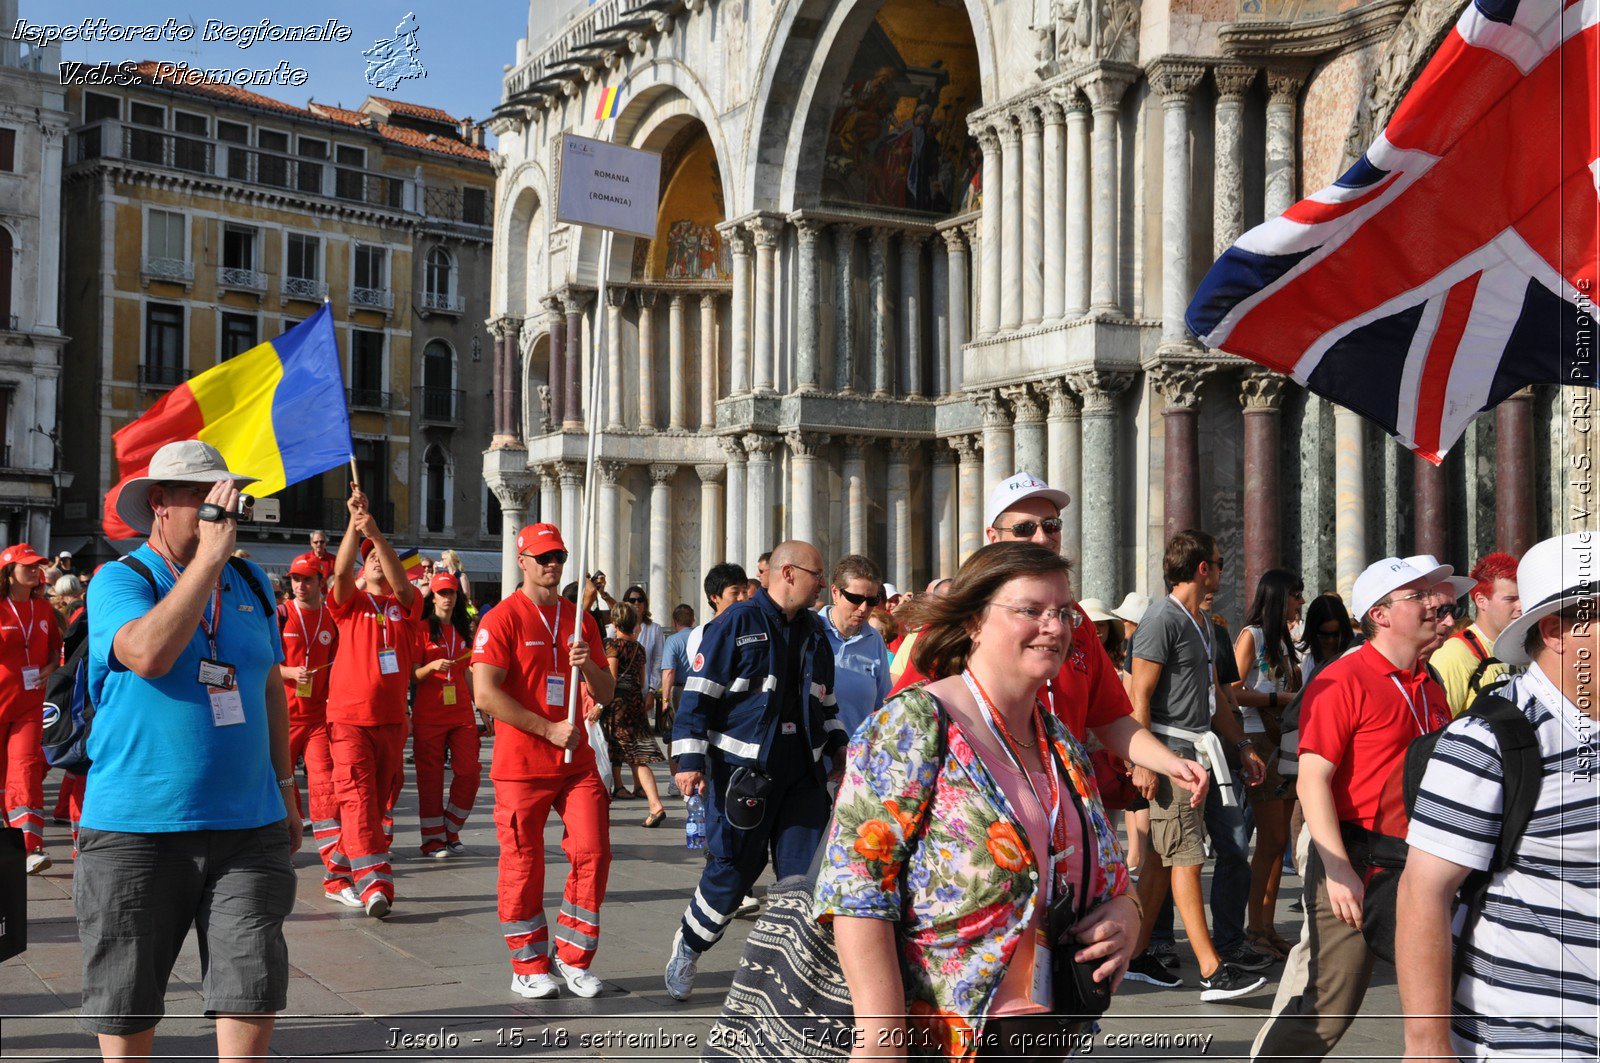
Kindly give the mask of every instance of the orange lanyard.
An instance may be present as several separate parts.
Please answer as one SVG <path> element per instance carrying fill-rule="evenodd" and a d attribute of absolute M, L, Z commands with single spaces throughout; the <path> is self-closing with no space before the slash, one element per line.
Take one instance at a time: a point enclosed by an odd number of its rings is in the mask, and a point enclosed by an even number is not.
<path fill-rule="evenodd" d="M 211 618 L 208 628 L 205 613 L 202 614 L 200 627 L 207 637 L 210 649 L 210 654 L 213 659 L 217 658 L 217 639 L 220 626 L 222 590 L 222 581 L 219 575 L 210 609 Z M 176 583 L 182 572 L 165 554 L 155 550 L 162 559 Z"/>

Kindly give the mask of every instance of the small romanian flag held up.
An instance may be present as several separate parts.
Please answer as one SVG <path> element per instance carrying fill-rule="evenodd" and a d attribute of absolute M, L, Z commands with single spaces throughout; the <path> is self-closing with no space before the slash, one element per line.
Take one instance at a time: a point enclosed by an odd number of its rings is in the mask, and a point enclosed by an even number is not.
<path fill-rule="evenodd" d="M 162 396 L 146 413 L 113 435 L 120 480 L 106 496 L 103 525 L 109 539 L 136 538 L 139 534 L 115 516 L 115 496 L 128 479 L 144 475 L 155 452 L 166 443 L 196 438 L 215 446 L 233 470 L 261 477 L 245 490 L 262 497 L 346 463 L 352 451 L 346 397 L 331 310 L 326 302 L 316 313 L 282 335 L 211 368 Z"/>
<path fill-rule="evenodd" d="M 423 560 L 420 554 L 416 548 L 407 548 L 399 553 L 398 556 L 408 581 L 414 578 L 421 568 Z"/>
<path fill-rule="evenodd" d="M 594 118 L 598 121 L 614 118 L 618 111 L 620 103 L 619 89 L 613 86 L 602 90 Z"/>

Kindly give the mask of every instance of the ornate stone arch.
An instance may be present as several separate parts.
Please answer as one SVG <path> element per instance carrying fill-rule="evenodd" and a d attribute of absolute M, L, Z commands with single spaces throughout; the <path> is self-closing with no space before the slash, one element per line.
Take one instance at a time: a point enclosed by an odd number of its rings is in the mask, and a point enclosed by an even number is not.
<path fill-rule="evenodd" d="M 550 201 L 547 180 L 538 163 L 525 162 L 512 171 L 503 182 L 504 191 L 495 214 L 496 224 L 494 247 L 503 260 L 493 271 L 493 290 L 491 294 L 491 314 L 524 317 L 538 314 L 539 308 L 532 296 L 542 292 L 546 286 L 545 278 L 529 274 L 539 273 L 545 263 L 529 254 L 530 246 L 548 246 L 548 213 L 541 208 Z M 532 231 L 536 224 L 540 232 Z"/>

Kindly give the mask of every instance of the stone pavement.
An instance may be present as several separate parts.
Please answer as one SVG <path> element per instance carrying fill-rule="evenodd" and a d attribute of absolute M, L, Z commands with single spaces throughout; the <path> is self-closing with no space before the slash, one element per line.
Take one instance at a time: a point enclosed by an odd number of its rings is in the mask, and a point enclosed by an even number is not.
<path fill-rule="evenodd" d="M 530 1057 L 698 1059 L 751 923 L 739 920 L 704 961 L 692 1000 L 679 1005 L 663 991 L 662 971 L 671 937 L 702 860 L 682 845 L 682 804 L 669 799 L 669 820 L 657 830 L 643 830 L 644 801 L 617 802 L 612 809 L 614 859 L 602 920 L 602 940 L 596 970 L 607 990 L 595 999 L 522 1000 L 509 993 L 510 971 L 496 916 L 494 835 L 486 788 L 464 835 L 470 854 L 443 862 L 419 857 L 414 793 L 408 788 L 397 811 L 395 911 L 381 922 L 323 899 L 315 850 L 298 854 L 300 897 L 286 927 L 292 969 L 288 1011 L 280 1018 L 272 1046 L 274 1054 L 302 1060 L 353 1057 L 487 1059 Z M 0 966 L 0 1059 L 53 1059 L 94 1054 L 94 1042 L 73 1019 L 80 999 L 81 962 L 72 907 L 70 846 L 64 828 L 52 827 L 55 868 L 29 881 L 30 949 Z M 1131 1059 L 1242 1060 L 1270 1004 L 1275 983 L 1225 1006 L 1200 1003 L 1191 959 L 1181 972 L 1190 988 L 1167 991 L 1125 982 L 1091 1055 Z M 214 1057 L 212 1026 L 202 1015 L 198 953 L 192 933 L 173 975 L 155 1048 L 162 1057 Z M 1363 1013 L 1337 1050 L 1338 1059 L 1393 1059 L 1400 1053 L 1400 1026 L 1393 970 L 1379 969 Z M 546 834 L 548 911 L 553 921 L 566 868 L 554 817 Z M 1298 894 L 1298 879 L 1286 880 L 1278 927 L 1292 938 L 1300 922 L 1286 907 Z M 1150 1036 L 1142 1045 L 1110 1042 Z"/>

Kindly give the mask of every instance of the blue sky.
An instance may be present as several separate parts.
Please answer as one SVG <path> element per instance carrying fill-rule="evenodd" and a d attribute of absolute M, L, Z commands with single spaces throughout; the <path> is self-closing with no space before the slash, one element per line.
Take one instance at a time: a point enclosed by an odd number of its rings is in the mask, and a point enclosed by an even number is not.
<path fill-rule="evenodd" d="M 309 73 L 305 85 L 252 86 L 253 91 L 302 106 L 310 99 L 355 109 L 369 93 L 442 108 L 453 115 L 484 119 L 499 101 L 503 65 L 514 62 L 516 40 L 527 33 L 528 0 L 399 0 L 395 3 L 373 2 L 311 3 L 306 0 L 242 0 L 224 5 L 178 0 L 98 0 L 20 0 L 21 17 L 32 25 L 76 25 L 86 18 L 106 18 L 116 24 L 161 24 L 167 19 L 193 23 L 200 29 L 189 42 L 63 42 L 63 61 L 112 62 L 146 59 L 187 63 L 193 67 L 272 68 L 284 61 Z M 373 87 L 365 82 L 366 62 L 361 53 L 379 40 L 392 38 L 397 24 L 409 12 L 416 13 L 418 58 L 427 76 L 400 82 L 392 91 Z M 244 50 L 229 41 L 201 41 L 207 20 L 214 19 L 233 26 L 257 24 L 264 18 L 278 25 L 319 25 L 334 16 L 353 32 L 348 43 L 259 42 Z"/>

